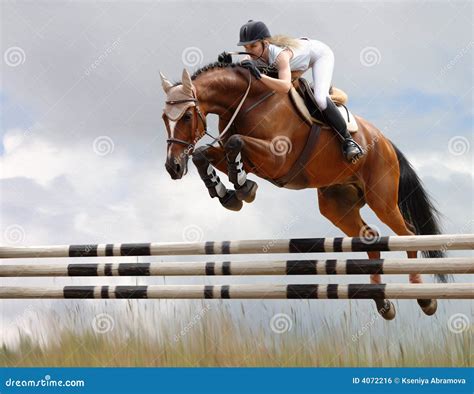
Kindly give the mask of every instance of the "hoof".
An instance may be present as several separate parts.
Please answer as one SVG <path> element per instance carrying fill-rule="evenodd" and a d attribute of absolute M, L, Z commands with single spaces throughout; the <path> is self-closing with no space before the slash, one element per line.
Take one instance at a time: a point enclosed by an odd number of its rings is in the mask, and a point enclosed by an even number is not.
<path fill-rule="evenodd" d="M 430 316 L 434 314 L 436 312 L 437 308 L 437 300 L 435 299 L 419 299 L 417 301 L 422 310 L 426 315 Z"/>
<path fill-rule="evenodd" d="M 256 192 L 258 188 L 258 186 L 256 182 L 247 179 L 244 185 L 240 188 L 235 191 L 236 195 L 236 196 L 239 200 L 244 201 L 248 203 L 250 203 L 254 201 L 256 196 Z"/>
<path fill-rule="evenodd" d="M 236 196 L 236 192 L 232 190 L 228 190 L 225 196 L 218 199 L 224 208 L 234 211 L 238 211 L 242 208 L 243 204 Z"/>
<path fill-rule="evenodd" d="M 386 299 L 375 299 L 377 310 L 382 317 L 387 320 L 392 320 L 394 319 L 396 315 L 396 311 L 395 307 L 392 302 Z"/>

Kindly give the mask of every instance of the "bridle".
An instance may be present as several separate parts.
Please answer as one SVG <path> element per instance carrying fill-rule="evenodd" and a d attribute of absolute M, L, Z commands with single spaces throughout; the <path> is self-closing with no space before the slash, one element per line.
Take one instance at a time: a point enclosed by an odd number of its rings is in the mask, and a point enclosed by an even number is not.
<path fill-rule="evenodd" d="M 195 145 L 204 135 L 208 135 L 213 139 L 213 143 L 217 141 L 222 147 L 222 139 L 230 128 L 241 108 L 248 95 L 251 86 L 252 76 L 249 70 L 249 77 L 247 89 L 235 111 L 227 125 L 221 133 L 216 137 L 213 136 L 208 132 L 206 119 L 199 106 L 199 100 L 195 97 L 186 99 L 165 101 L 165 103 L 169 105 L 174 105 L 188 102 L 196 104 L 194 106 L 190 105 L 183 111 L 183 115 L 190 107 L 194 107 L 193 116 L 193 123 L 192 125 L 194 137 L 193 141 L 187 141 L 177 138 L 171 137 L 166 140 L 168 145 L 175 143 L 186 146 L 187 148 L 186 155 L 190 156 L 194 149 Z M 202 133 L 198 135 L 198 116 L 201 120 L 204 129 Z M 179 121 L 182 116 L 176 120 Z M 195 93 L 193 89 L 193 97 Z"/>
<path fill-rule="evenodd" d="M 194 149 L 195 143 L 200 139 L 206 134 L 209 135 L 207 131 L 207 124 L 206 119 L 199 107 L 199 103 L 197 98 L 188 98 L 190 99 L 174 100 L 167 101 L 164 103 L 171 105 L 179 104 L 189 102 L 193 102 L 195 103 L 193 115 L 193 123 L 192 128 L 195 134 L 194 138 L 191 142 L 180 139 L 173 137 L 171 137 L 166 140 L 168 144 L 177 143 L 185 146 L 190 149 L 188 149 L 189 154 Z M 199 116 L 203 125 L 204 129 L 203 133 L 196 136 L 198 132 L 197 117 Z M 188 106 L 183 112 L 184 114 L 187 109 L 192 106 Z"/>

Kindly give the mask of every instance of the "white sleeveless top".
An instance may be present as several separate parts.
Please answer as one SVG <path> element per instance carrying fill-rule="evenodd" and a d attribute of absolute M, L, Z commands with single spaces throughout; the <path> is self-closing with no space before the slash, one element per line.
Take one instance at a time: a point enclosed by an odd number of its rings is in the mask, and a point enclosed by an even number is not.
<path fill-rule="evenodd" d="M 290 60 L 290 67 L 291 71 L 301 70 L 305 71 L 313 65 L 316 60 L 326 55 L 333 55 L 332 51 L 329 46 L 320 41 L 303 37 L 298 39 L 300 43 L 299 47 L 294 49 L 292 48 L 288 48 L 293 52 L 293 56 Z M 275 65 L 275 62 L 278 56 L 286 47 L 280 47 L 269 43 L 268 51 L 269 53 L 269 61 L 268 63 L 270 66 Z"/>

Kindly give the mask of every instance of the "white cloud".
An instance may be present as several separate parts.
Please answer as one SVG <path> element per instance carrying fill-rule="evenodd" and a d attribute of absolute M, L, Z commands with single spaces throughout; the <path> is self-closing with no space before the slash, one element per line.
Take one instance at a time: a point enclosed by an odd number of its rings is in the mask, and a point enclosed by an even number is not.
<path fill-rule="evenodd" d="M 158 76 L 159 68 L 172 80 L 181 75 L 183 49 L 198 46 L 207 64 L 223 50 L 235 50 L 239 27 L 252 15 L 261 16 L 273 32 L 319 39 L 333 47 L 336 59 L 333 83 L 363 104 L 364 117 L 381 127 L 395 117 L 388 134 L 413 163 L 448 218 L 452 229 L 464 228 L 467 207 L 472 206 L 472 160 L 469 155 L 453 156 L 446 151 L 451 135 L 472 133 L 471 129 L 453 130 L 452 126 L 459 118 L 472 116 L 472 95 L 465 92 L 472 84 L 472 47 L 468 40 L 472 35 L 472 2 L 441 3 L 359 2 L 318 3 L 310 2 L 260 2 L 245 4 L 230 2 L 221 8 L 205 2 L 175 2 L 136 3 L 118 2 L 91 2 L 55 3 L 45 8 L 41 2 L 11 2 L 2 4 L 1 54 L 9 47 L 18 46 L 25 51 L 26 61 L 14 69 L 2 63 L 0 86 L 12 105 L 2 110 L 3 119 L 17 119 L 25 114 L 36 123 L 26 131 L 16 126 L 4 131 L 4 152 L 0 159 L 2 190 L 2 225 L 18 225 L 25 230 L 24 244 L 154 241 L 181 241 L 186 228 L 197 228 L 204 240 L 280 238 L 341 235 L 341 231 L 320 215 L 315 190 L 293 191 L 279 189 L 260 179 L 257 200 L 238 213 L 225 210 L 216 199 L 211 199 L 194 169 L 181 181 L 172 181 L 164 169 L 165 135 L 160 113 L 164 98 Z M 407 91 L 450 98 L 452 106 L 431 112 L 424 110 L 423 102 L 408 103 L 407 112 L 396 111 L 384 101 Z M 360 61 L 360 51 L 370 45 L 381 52 L 381 62 L 373 67 L 364 67 Z M 107 136 L 113 140 L 114 151 L 104 156 L 94 153 L 93 144 L 98 136 Z M 362 211 L 365 220 L 388 232 L 366 206 Z M 14 315 L 18 310 L 12 308 L 1 313 Z M 215 119 L 210 121 L 211 132 L 216 130 Z M 454 58 L 455 65 L 445 69 Z M 441 117 L 440 125 L 433 125 Z"/>
<path fill-rule="evenodd" d="M 32 127 L 28 131 L 19 129 L 10 130 L 5 133 L 4 140 L 5 153 L 0 159 L 2 170 L 2 178 L 26 177 L 45 187 L 55 179 L 62 176 L 70 177 L 71 182 L 75 187 L 77 192 L 87 194 L 89 190 L 96 188 L 107 179 L 114 179 L 118 180 L 117 175 L 129 165 L 128 160 L 125 156 L 111 153 L 105 157 L 98 154 L 94 151 L 93 140 L 89 146 L 78 144 L 63 145 L 57 144 L 54 140 L 43 137 L 36 128 Z M 101 171 L 101 177 L 95 176 L 99 167 Z"/>
<path fill-rule="evenodd" d="M 463 155 L 457 156 L 453 155 L 448 152 L 444 153 L 440 152 L 427 152 L 423 154 L 418 153 L 414 156 L 412 156 L 411 161 L 414 166 L 419 169 L 420 176 L 433 176 L 435 175 L 438 180 L 450 180 L 453 175 L 466 175 L 470 177 L 474 180 L 474 176 L 473 159 L 469 152 Z"/>

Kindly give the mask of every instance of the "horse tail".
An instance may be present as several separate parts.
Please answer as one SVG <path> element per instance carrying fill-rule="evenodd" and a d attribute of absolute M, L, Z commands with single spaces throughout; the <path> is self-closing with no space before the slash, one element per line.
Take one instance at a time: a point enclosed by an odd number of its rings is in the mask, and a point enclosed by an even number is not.
<path fill-rule="evenodd" d="M 441 214 L 434 205 L 429 194 L 425 189 L 421 180 L 416 173 L 411 164 L 402 152 L 390 141 L 396 153 L 399 164 L 400 170 L 398 197 L 398 206 L 405 220 L 412 225 L 416 235 L 428 235 L 441 234 L 440 227 L 440 220 Z M 422 251 L 423 257 L 430 258 L 440 258 L 445 257 L 445 251 Z M 442 282 L 447 282 L 447 275 L 438 275 L 435 277 Z"/>

